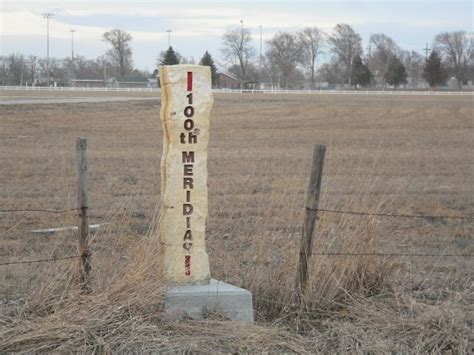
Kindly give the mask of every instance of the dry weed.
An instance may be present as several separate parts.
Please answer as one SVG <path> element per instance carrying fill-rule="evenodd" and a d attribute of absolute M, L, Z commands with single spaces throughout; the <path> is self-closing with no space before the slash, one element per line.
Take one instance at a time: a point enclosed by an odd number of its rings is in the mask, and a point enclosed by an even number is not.
<path fill-rule="evenodd" d="M 159 163 L 161 144 L 157 105 L 151 102 L 119 104 L 25 107 L 11 107 L 0 113 L 7 135 L 0 142 L 3 150 L 1 180 L 9 182 L 2 187 L 1 204 L 12 208 L 33 207 L 65 208 L 74 204 L 73 146 L 76 136 L 86 136 L 90 142 L 91 207 L 92 222 L 112 222 L 92 236 L 94 293 L 81 296 L 74 278 L 77 261 L 7 267 L 1 279 L 0 352 L 257 352 L 444 352 L 461 353 L 467 351 L 472 309 L 472 259 L 410 258 L 382 258 L 375 256 L 313 256 L 308 289 L 301 309 L 296 309 L 292 298 L 311 150 L 315 142 L 328 145 L 321 207 L 360 211 L 467 215 L 472 208 L 472 171 L 464 167 L 471 165 L 469 128 L 471 123 L 469 98 L 349 98 L 302 96 L 289 97 L 254 95 L 250 96 L 218 96 L 212 119 L 213 131 L 209 153 L 210 214 L 207 235 L 213 277 L 253 291 L 257 325 L 245 325 L 221 320 L 217 314 L 202 322 L 173 322 L 165 318 L 160 308 L 165 287 L 160 274 L 155 228 L 159 195 Z M 472 222 L 457 221 L 381 219 L 320 213 L 314 249 L 315 253 L 429 252 L 436 253 L 472 253 Z M 36 237 L 27 233 L 27 229 L 75 224 L 76 216 L 1 215 L 0 226 L 5 239 L 1 245 L 2 260 L 66 255 L 75 252 L 75 233 Z"/>

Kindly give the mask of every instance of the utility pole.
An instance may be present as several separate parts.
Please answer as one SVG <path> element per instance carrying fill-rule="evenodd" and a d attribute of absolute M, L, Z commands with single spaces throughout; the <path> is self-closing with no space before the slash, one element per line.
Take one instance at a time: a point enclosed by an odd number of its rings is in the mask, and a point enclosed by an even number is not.
<path fill-rule="evenodd" d="M 44 13 L 42 14 L 43 18 L 47 20 L 47 83 L 48 87 L 50 85 L 49 70 L 49 22 L 50 18 L 54 17 L 54 14 L 52 13 Z"/>
<path fill-rule="evenodd" d="M 261 83 L 262 65 L 262 27 L 261 25 L 259 26 L 260 32 L 260 44 L 259 61 L 259 89 L 263 88 L 262 87 Z"/>
<path fill-rule="evenodd" d="M 168 47 L 171 47 L 170 40 L 170 35 L 172 31 L 173 30 L 168 29 L 168 30 L 165 31 L 168 33 Z"/>
<path fill-rule="evenodd" d="M 243 20 L 244 19 L 240 20 L 241 26 L 241 35 L 240 48 L 241 54 L 243 51 L 243 44 L 244 38 L 243 40 L 244 35 Z M 241 66 L 241 91 L 243 90 L 244 86 L 244 75 L 242 65 Z"/>
<path fill-rule="evenodd" d="M 425 51 L 425 59 L 427 59 L 429 51 L 430 51 L 430 47 L 429 49 L 428 44 L 427 42 L 426 45 L 424 49 L 422 50 Z"/>
<path fill-rule="evenodd" d="M 36 86 L 35 79 L 36 66 L 36 62 L 37 56 L 32 56 L 32 65 L 31 69 L 32 73 L 32 86 Z"/>
<path fill-rule="evenodd" d="M 74 29 L 72 29 L 70 30 L 71 34 L 71 63 L 72 73 L 72 77 L 75 78 L 74 61 L 74 33 L 77 31 Z"/>
<path fill-rule="evenodd" d="M 23 80 L 24 64 L 24 60 L 22 55 L 21 58 L 21 65 L 20 70 L 21 68 L 20 73 L 20 86 L 23 86 Z"/>

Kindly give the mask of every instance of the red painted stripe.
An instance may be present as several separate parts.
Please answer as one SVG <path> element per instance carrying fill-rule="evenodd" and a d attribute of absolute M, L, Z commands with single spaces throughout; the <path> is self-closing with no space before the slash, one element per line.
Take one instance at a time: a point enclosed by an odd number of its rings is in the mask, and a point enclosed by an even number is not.
<path fill-rule="evenodd" d="M 185 257 L 185 276 L 190 276 L 191 274 L 191 257 L 192 256 L 188 255 L 186 256 Z"/>
<path fill-rule="evenodd" d="M 187 72 L 187 91 L 192 91 L 193 81 L 193 73 L 191 72 Z"/>

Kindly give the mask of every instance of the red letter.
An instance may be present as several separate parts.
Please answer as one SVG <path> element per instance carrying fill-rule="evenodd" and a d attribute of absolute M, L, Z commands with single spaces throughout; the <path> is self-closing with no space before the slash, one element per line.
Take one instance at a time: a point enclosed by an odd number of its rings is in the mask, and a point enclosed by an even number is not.
<path fill-rule="evenodd" d="M 187 72 L 187 91 L 192 91 L 193 77 L 193 73 L 191 72 Z"/>

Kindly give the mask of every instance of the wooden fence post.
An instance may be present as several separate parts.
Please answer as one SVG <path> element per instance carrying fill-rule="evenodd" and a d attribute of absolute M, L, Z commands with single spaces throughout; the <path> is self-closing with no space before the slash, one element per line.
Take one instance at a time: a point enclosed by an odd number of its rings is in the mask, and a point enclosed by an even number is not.
<path fill-rule="evenodd" d="M 296 284 L 296 295 L 298 304 L 301 304 L 303 295 L 308 279 L 308 267 L 312 253 L 313 239 L 315 233 L 320 194 L 326 146 L 322 145 L 315 145 L 313 154 L 310 180 L 308 189 L 304 223 L 302 233 L 302 238 L 300 248 Z"/>
<path fill-rule="evenodd" d="M 79 268 L 79 280 L 82 290 L 86 292 L 90 292 L 90 285 L 89 274 L 91 267 L 91 254 L 89 248 L 89 222 L 88 209 L 87 188 L 88 184 L 87 173 L 87 159 L 86 155 L 87 145 L 87 140 L 82 138 L 77 138 L 76 143 L 76 158 L 78 174 L 78 196 L 77 205 L 80 212 L 79 215 L 79 237 L 78 241 L 79 253 L 81 256 Z"/>

